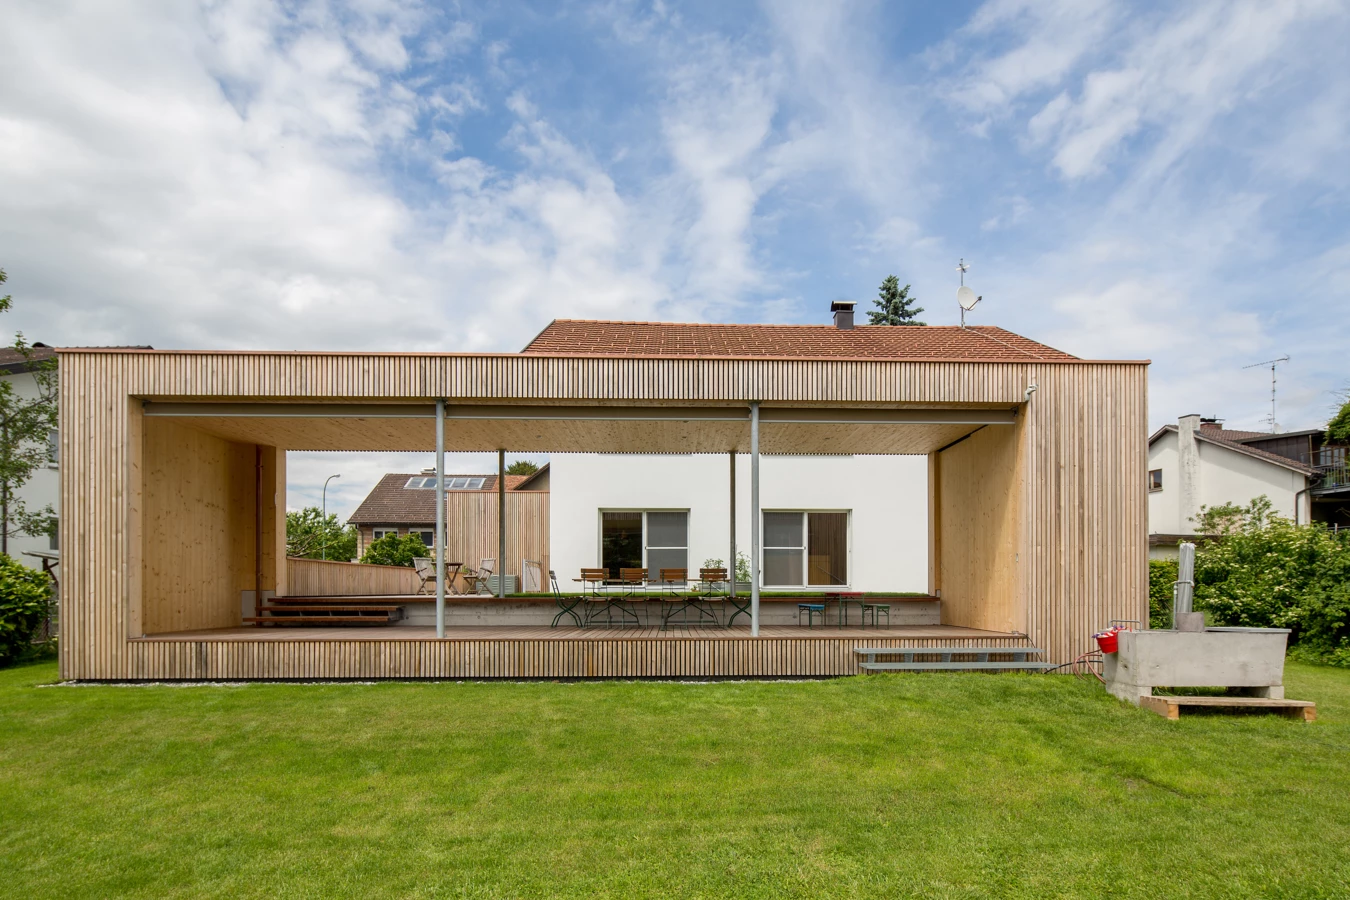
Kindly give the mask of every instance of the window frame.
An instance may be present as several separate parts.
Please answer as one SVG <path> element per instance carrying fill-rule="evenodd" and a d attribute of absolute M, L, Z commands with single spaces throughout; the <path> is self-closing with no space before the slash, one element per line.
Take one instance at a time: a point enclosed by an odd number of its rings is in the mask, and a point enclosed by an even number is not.
<path fill-rule="evenodd" d="M 1148 471 L 1148 492 L 1153 493 L 1162 492 L 1164 488 L 1163 470 L 1160 468 L 1156 469 L 1152 469 Z"/>
<path fill-rule="evenodd" d="M 760 587 L 764 589 L 789 591 L 798 590 L 805 592 L 822 590 L 835 591 L 848 591 L 853 583 L 855 570 L 853 562 L 852 509 L 832 508 L 808 509 L 761 509 L 760 535 L 766 534 L 764 516 L 768 514 L 801 514 L 801 584 L 771 584 L 766 580 L 765 551 L 799 549 L 794 547 L 770 547 L 765 540 L 760 547 L 759 573 Z M 810 522 L 808 517 L 812 514 L 845 514 L 845 563 L 848 575 L 847 583 L 840 585 L 810 584 Z"/>
<path fill-rule="evenodd" d="M 620 513 L 639 514 L 641 518 L 642 567 L 647 568 L 649 577 L 654 578 L 659 577 L 659 572 L 651 572 L 649 564 L 649 550 L 685 550 L 685 569 L 688 570 L 690 524 L 691 508 L 668 508 L 598 507 L 597 512 L 597 542 L 596 567 L 605 568 L 604 557 L 604 513 Z M 648 513 L 681 513 L 685 515 L 684 546 L 649 546 L 650 530 L 648 520 Z"/>
<path fill-rule="evenodd" d="M 47 466 L 51 468 L 58 468 L 60 461 L 60 441 L 59 430 L 55 428 L 48 429 L 47 452 Z"/>

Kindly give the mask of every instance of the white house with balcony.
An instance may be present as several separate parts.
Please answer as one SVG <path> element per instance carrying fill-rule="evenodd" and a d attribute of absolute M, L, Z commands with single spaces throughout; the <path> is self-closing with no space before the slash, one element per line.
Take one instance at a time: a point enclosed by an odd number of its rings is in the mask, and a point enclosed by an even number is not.
<path fill-rule="evenodd" d="M 1150 557 L 1155 558 L 1176 557 L 1178 542 L 1197 536 L 1196 521 L 1203 507 L 1213 507 L 1229 503 L 1244 505 L 1263 494 L 1272 502 L 1272 511 L 1297 522 L 1308 523 L 1311 515 L 1311 486 L 1317 470 L 1296 460 L 1247 445 L 1244 441 L 1271 437 L 1262 433 L 1226 431 L 1217 421 L 1192 414 L 1180 417 L 1176 425 L 1165 425 L 1149 438 L 1148 508 Z"/>

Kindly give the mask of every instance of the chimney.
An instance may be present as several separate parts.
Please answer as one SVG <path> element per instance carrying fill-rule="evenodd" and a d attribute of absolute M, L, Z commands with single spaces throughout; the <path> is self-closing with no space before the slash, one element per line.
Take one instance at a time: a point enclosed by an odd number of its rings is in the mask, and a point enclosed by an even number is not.
<path fill-rule="evenodd" d="M 1221 435 L 1223 429 L 1222 420 L 1215 417 L 1206 417 L 1200 419 L 1199 427 L 1202 433 L 1214 435 Z"/>
<path fill-rule="evenodd" d="M 1195 523 L 1191 520 L 1200 513 L 1200 456 L 1196 435 L 1202 428 L 1202 419 L 1197 413 L 1179 417 L 1178 424 L 1178 509 L 1180 533 L 1194 533 Z"/>
<path fill-rule="evenodd" d="M 842 330 L 852 330 L 854 326 L 854 301 L 837 300 L 831 303 L 831 310 L 836 328 Z"/>

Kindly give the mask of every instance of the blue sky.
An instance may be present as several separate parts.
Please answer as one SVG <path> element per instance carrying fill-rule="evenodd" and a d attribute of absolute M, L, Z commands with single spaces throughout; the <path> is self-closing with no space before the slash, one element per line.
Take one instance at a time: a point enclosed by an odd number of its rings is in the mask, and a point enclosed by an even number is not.
<path fill-rule="evenodd" d="M 887 273 L 913 285 L 930 324 L 955 323 L 956 259 L 974 263 L 968 279 L 985 298 L 972 321 L 1003 326 L 1088 358 L 1152 358 L 1150 416 L 1155 427 L 1189 411 L 1224 417 L 1232 428 L 1265 426 L 1270 373 L 1242 366 L 1288 353 L 1280 378 L 1280 427 L 1318 426 L 1347 384 L 1350 294 L 1350 75 L 1340 61 L 1350 36 L 1347 4 L 1312 0 L 1233 2 L 744 3 L 431 4 L 401 0 L 163 3 L 15 0 L 0 38 L 0 255 L 17 304 L 6 325 L 52 344 L 150 343 L 158 347 L 516 350 L 552 317 L 823 323 L 831 299 L 869 300 Z M 292 486 L 305 499 L 334 468 L 346 472 L 336 503 L 350 509 L 378 469 L 406 461 L 297 458 Z"/>

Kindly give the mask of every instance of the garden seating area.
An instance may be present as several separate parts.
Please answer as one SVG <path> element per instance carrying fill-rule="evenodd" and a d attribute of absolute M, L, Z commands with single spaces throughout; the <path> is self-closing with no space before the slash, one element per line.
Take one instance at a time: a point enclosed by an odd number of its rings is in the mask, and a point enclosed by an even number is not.
<path fill-rule="evenodd" d="M 740 616 L 750 619 L 750 594 L 734 594 L 727 568 L 701 568 L 695 578 L 684 568 L 660 568 L 654 576 L 647 568 L 619 568 L 616 577 L 606 568 L 583 568 L 573 581 L 580 585 L 581 594 L 564 594 L 553 569 L 549 571 L 550 584 L 558 610 L 551 626 L 556 627 L 566 617 L 578 627 L 651 627 L 649 606 L 659 603 L 659 628 L 664 631 L 672 627 L 730 628 Z M 798 604 L 798 624 L 808 628 L 827 623 L 832 609 L 834 624 L 841 629 L 849 625 L 848 607 L 857 605 L 862 626 L 880 627 L 880 615 L 890 626 L 890 605 L 867 599 L 863 593 L 833 592 Z"/>

